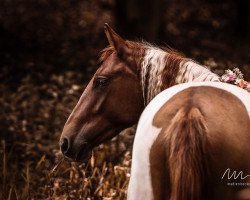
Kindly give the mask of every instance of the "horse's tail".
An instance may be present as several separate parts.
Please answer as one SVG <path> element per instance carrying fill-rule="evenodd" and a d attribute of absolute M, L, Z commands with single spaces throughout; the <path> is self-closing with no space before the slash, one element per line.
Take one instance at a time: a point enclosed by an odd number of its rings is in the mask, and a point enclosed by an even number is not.
<path fill-rule="evenodd" d="M 206 158 L 206 146 L 207 130 L 204 118 L 199 109 L 194 107 L 188 110 L 183 108 L 179 110 L 173 119 L 167 131 L 166 136 L 169 150 L 168 153 L 168 159 L 170 178 L 170 183 L 171 187 L 170 192 L 170 200 L 198 200 L 203 199 L 205 186 L 204 181 L 206 175 L 208 171 L 208 168 Z"/>

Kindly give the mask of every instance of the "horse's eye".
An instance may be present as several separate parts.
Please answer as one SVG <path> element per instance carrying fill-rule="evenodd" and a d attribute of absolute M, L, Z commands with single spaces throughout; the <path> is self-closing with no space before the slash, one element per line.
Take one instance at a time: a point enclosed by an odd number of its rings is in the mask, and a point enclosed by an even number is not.
<path fill-rule="evenodd" d="M 97 88 L 105 86 L 108 84 L 108 78 L 106 77 L 99 77 L 95 79 L 94 84 L 94 88 Z"/>

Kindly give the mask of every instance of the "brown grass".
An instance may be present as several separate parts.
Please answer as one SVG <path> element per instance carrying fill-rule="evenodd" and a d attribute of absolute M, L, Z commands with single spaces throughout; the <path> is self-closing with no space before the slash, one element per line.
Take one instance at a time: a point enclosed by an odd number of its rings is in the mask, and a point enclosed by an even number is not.
<path fill-rule="evenodd" d="M 35 148 L 33 153 L 34 159 L 26 159 L 19 163 L 13 164 L 12 160 L 17 156 L 11 152 L 7 152 L 5 148 L 5 143 L 3 139 L 1 142 L 1 158 L 3 162 L 2 169 L 2 178 L 3 186 L 0 191 L 2 195 L 3 199 L 86 199 L 125 199 L 128 182 L 130 174 L 131 155 L 130 150 L 126 150 L 119 148 L 117 150 L 117 143 L 120 139 L 128 141 L 128 137 L 126 134 L 114 140 L 108 144 L 102 145 L 94 152 L 90 160 L 86 163 L 71 163 L 64 160 L 57 149 L 52 152 L 44 152 L 44 154 L 36 153 Z"/>

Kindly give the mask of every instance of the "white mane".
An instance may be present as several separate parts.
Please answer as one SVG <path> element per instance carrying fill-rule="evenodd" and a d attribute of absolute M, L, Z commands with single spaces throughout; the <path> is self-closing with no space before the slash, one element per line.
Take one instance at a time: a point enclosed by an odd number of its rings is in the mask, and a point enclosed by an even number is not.
<path fill-rule="evenodd" d="M 200 65 L 195 62 L 191 60 L 189 61 L 184 63 L 180 66 L 180 70 L 178 75 L 176 78 L 177 84 L 181 83 L 190 82 L 198 82 L 215 81 L 220 81 L 219 78 L 219 76 L 210 71 L 207 67 Z"/>
<path fill-rule="evenodd" d="M 141 78 L 141 83 L 142 83 L 144 102 L 146 106 L 152 99 L 157 94 L 161 91 L 159 87 L 163 84 L 162 83 L 161 75 L 165 67 L 165 64 L 167 53 L 160 49 L 151 47 L 150 49 L 146 50 L 145 56 L 142 63 Z"/>
<path fill-rule="evenodd" d="M 157 94 L 161 92 L 163 87 L 165 89 L 169 87 L 168 85 L 164 85 L 163 80 L 163 74 L 165 70 L 169 70 L 168 64 L 175 59 L 175 55 L 156 47 L 151 46 L 146 43 L 146 48 L 145 55 L 142 62 L 141 67 L 141 82 L 144 100 L 144 104 L 147 105 Z M 187 82 L 220 81 L 218 75 L 213 73 L 205 67 L 198 64 L 190 59 L 183 58 L 179 63 L 178 66 L 173 66 L 177 68 L 179 74 L 173 74 L 173 77 L 175 84 L 178 84 Z"/>

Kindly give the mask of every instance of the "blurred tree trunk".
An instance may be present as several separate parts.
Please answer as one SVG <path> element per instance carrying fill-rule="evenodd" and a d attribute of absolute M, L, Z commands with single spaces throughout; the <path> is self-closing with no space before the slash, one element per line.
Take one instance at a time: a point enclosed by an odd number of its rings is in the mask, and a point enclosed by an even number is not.
<path fill-rule="evenodd" d="M 236 28 L 237 34 L 241 35 L 239 36 L 244 36 L 249 37 L 250 21 L 250 4 L 249 0 L 238 0 L 237 3 L 237 24 Z"/>
<path fill-rule="evenodd" d="M 116 0 L 115 14 L 116 24 L 117 29 L 128 38 L 133 39 L 138 36 L 148 41 L 153 42 L 160 39 L 164 36 L 164 20 L 165 2 L 167 1 L 161 0 Z"/>

